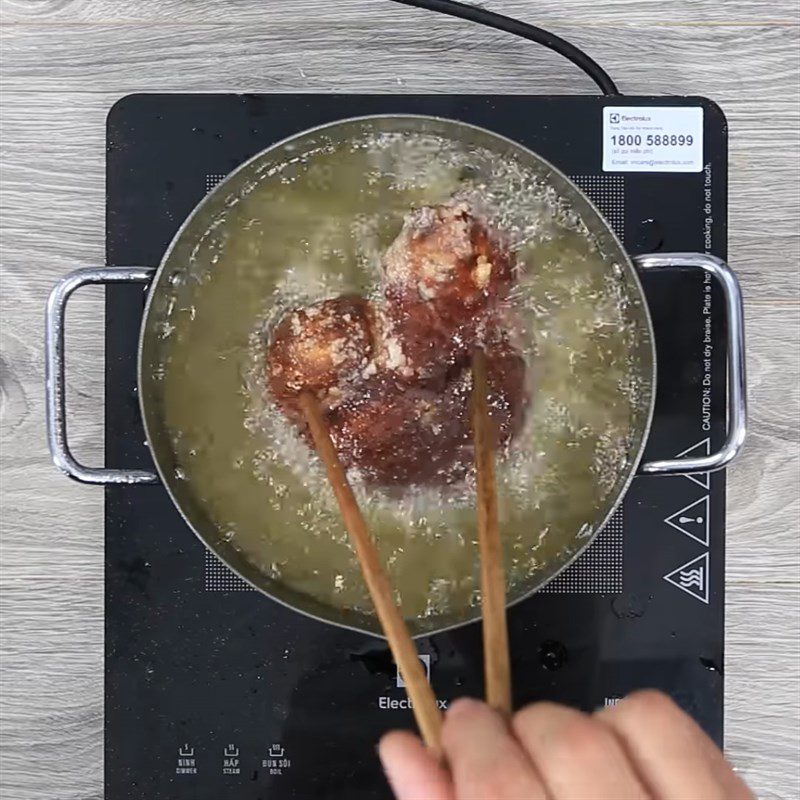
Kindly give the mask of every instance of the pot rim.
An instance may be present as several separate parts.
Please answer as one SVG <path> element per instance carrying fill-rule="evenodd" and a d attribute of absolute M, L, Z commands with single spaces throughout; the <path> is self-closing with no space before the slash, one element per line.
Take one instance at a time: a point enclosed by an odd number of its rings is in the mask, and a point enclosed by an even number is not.
<path fill-rule="evenodd" d="M 173 504 L 195 536 L 241 579 L 253 589 L 297 613 L 318 621 L 381 639 L 386 639 L 382 632 L 318 615 L 307 609 L 301 608 L 261 587 L 231 564 L 228 558 L 199 532 L 176 497 L 151 443 L 151 433 L 143 386 L 143 351 L 145 337 L 156 291 L 171 255 L 186 229 L 230 180 L 266 154 L 302 137 L 338 127 L 345 124 L 389 119 L 394 120 L 433 122 L 473 130 L 502 142 L 530 156 L 565 182 L 598 217 L 625 260 L 625 265 L 641 300 L 641 309 L 649 340 L 650 362 L 649 400 L 637 450 L 627 466 L 628 473 L 617 489 L 617 496 L 591 534 L 561 566 L 520 596 L 506 602 L 506 610 L 534 595 L 562 573 L 584 553 L 620 506 L 636 474 L 649 438 L 654 412 L 657 381 L 657 357 L 654 333 L 648 301 L 633 261 L 619 238 L 596 206 L 572 180 L 550 162 L 531 149 L 508 137 L 477 125 L 446 117 L 420 114 L 373 114 L 344 118 L 302 130 L 284 138 L 259 151 L 229 172 L 221 182 L 201 199 L 184 220 L 166 248 L 150 284 L 140 326 L 137 350 L 137 368 L 138 402 L 146 440 L 158 475 Z M 411 634 L 413 639 L 428 637 L 465 626 L 481 620 L 479 607 L 475 614 L 444 626 Z"/>

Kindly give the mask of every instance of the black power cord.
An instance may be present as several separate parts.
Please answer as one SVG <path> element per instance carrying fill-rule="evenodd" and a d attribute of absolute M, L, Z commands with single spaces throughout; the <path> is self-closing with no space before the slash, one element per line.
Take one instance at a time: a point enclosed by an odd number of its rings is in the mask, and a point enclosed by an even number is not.
<path fill-rule="evenodd" d="M 543 29 L 482 8 L 453 0 L 393 0 L 393 2 L 442 13 L 491 27 L 521 37 L 539 44 L 563 56 L 577 66 L 595 82 L 605 95 L 617 95 L 621 94 L 610 76 L 591 57 L 567 41 L 554 34 Z"/>

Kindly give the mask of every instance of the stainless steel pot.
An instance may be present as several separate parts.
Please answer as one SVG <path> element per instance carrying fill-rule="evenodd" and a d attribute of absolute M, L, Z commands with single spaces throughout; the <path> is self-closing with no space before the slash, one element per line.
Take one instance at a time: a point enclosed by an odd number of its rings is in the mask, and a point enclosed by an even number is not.
<path fill-rule="evenodd" d="M 187 252 L 229 200 L 248 190 L 255 178 L 283 160 L 309 139 L 322 136 L 328 141 L 346 141 L 365 130 L 398 131 L 416 130 L 457 136 L 469 145 L 517 155 L 545 171 L 557 192 L 568 197 L 593 234 L 621 266 L 630 292 L 636 299 L 634 314 L 643 333 L 638 351 L 646 406 L 633 431 L 631 452 L 626 467 L 616 485 L 613 500 L 589 537 L 576 530 L 569 546 L 512 599 L 517 601 L 532 593 L 564 569 L 588 546 L 622 499 L 636 471 L 647 474 L 679 474 L 719 470 L 731 462 L 743 444 L 746 428 L 745 369 L 742 300 L 736 277 L 727 264 L 714 256 L 697 253 L 650 254 L 631 259 L 595 207 L 562 173 L 535 154 L 496 134 L 458 122 L 427 117 L 397 116 L 347 120 L 302 133 L 271 147 L 239 167 L 198 205 L 176 235 L 158 266 L 82 268 L 66 276 L 53 288 L 46 310 L 46 409 L 49 447 L 56 467 L 71 478 L 91 484 L 163 484 L 190 527 L 202 541 L 248 583 L 265 594 L 300 611 L 332 623 L 378 634 L 377 620 L 367 614 L 334 609 L 292 589 L 255 568 L 240 552 L 221 539 L 202 504 L 192 493 L 186 482 L 174 479 L 172 449 L 160 409 L 163 383 L 153 378 L 163 340 L 158 334 L 169 304 L 171 275 L 178 269 L 187 269 Z M 636 272 L 666 269 L 701 269 L 713 276 L 722 291 L 728 323 L 728 432 L 722 447 L 706 456 L 640 463 L 652 420 L 656 375 L 656 357 L 649 310 Z M 89 467 L 80 464 L 69 451 L 65 407 L 64 322 L 67 299 L 82 285 L 132 282 L 151 285 L 142 324 L 138 355 L 138 391 L 147 438 L 157 472 Z M 477 611 L 469 607 L 431 621 L 410 620 L 412 631 L 416 636 L 474 620 Z"/>

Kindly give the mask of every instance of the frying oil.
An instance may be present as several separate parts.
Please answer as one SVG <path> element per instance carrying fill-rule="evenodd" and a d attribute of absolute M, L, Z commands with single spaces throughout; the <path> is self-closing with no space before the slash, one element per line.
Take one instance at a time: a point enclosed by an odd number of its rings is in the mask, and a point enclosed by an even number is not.
<path fill-rule="evenodd" d="M 399 231 L 408 209 L 463 195 L 508 236 L 517 255 L 520 275 L 510 300 L 527 362 L 531 402 L 522 432 L 497 457 L 499 508 L 510 599 L 521 595 L 583 545 L 605 517 L 626 478 L 649 393 L 636 351 L 646 333 L 625 269 L 598 242 L 568 198 L 556 192 L 544 166 L 511 152 L 502 155 L 439 136 L 412 132 L 372 133 L 340 143 L 320 139 L 302 150 L 290 149 L 281 165 L 263 164 L 193 243 L 186 272 L 175 276 L 176 294 L 162 329 L 164 412 L 180 472 L 218 527 L 219 537 L 241 551 L 259 570 L 333 607 L 372 610 L 321 464 L 265 394 L 263 371 L 269 327 L 288 309 L 346 291 L 375 294 L 381 255 Z M 364 485 L 354 470 L 350 477 L 406 616 L 424 618 L 425 628 L 479 603 L 473 477 L 454 487 L 389 493 Z"/>

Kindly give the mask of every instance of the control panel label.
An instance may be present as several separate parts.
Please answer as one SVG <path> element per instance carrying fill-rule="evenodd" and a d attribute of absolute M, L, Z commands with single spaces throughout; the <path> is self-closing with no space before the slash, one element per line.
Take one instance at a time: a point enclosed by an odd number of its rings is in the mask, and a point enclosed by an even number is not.
<path fill-rule="evenodd" d="M 603 110 L 603 172 L 701 172 L 703 168 L 703 107 L 671 107 L 605 106 Z"/>
<path fill-rule="evenodd" d="M 285 748 L 280 743 L 272 743 L 268 749 L 267 758 L 262 759 L 261 764 L 263 768 L 268 769 L 271 776 L 277 775 L 281 775 L 291 767 L 291 760 L 286 754 Z"/>
<path fill-rule="evenodd" d="M 187 743 L 185 743 L 178 748 L 177 766 L 175 771 L 177 775 L 197 775 L 197 766 L 194 747 Z"/>
<path fill-rule="evenodd" d="M 233 744 L 228 744 L 223 748 L 222 769 L 222 775 L 237 775 L 241 774 L 240 757 L 239 748 Z"/>

